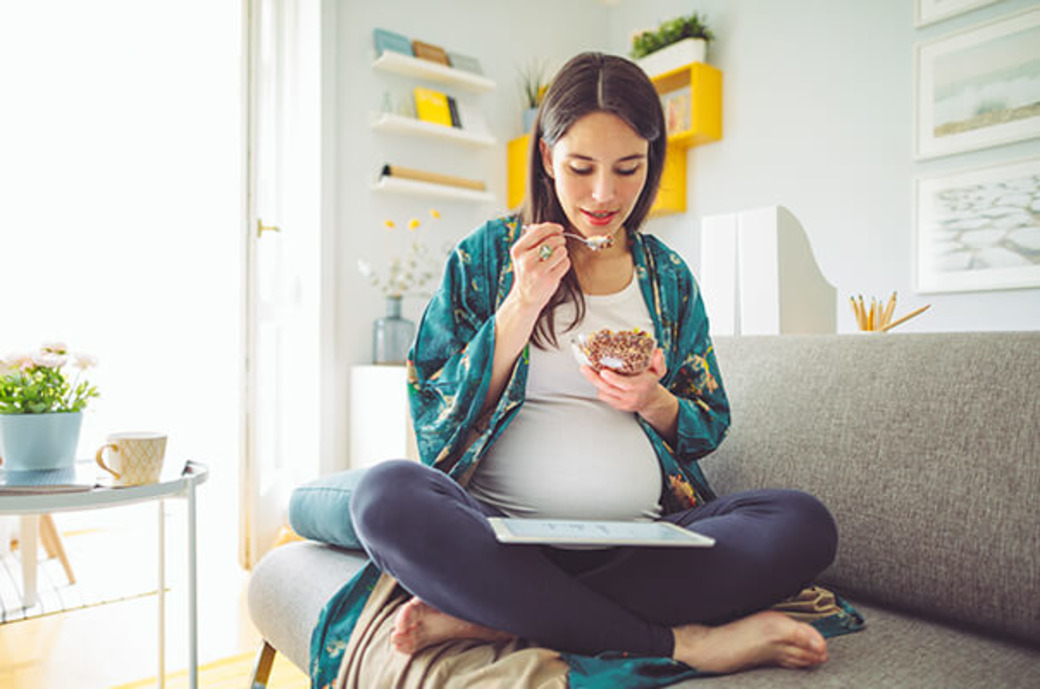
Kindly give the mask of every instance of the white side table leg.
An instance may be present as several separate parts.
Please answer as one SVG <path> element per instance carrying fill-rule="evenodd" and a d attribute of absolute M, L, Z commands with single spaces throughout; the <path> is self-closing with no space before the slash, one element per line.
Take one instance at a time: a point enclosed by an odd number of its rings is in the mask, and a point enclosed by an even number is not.
<path fill-rule="evenodd" d="M 196 503 L 195 480 L 189 480 L 187 491 L 187 518 L 188 540 L 188 592 L 189 658 L 188 672 L 190 689 L 198 689 L 198 648 L 197 625 L 197 580 Z"/>
<path fill-rule="evenodd" d="M 157 684 L 159 689 L 165 689 L 165 651 L 166 643 L 165 636 L 166 626 L 165 591 L 166 587 L 165 576 L 165 519 L 164 500 L 160 499 L 158 503 L 158 550 L 157 554 L 158 568 L 158 590 L 157 594 L 158 614 L 158 661 Z"/>
<path fill-rule="evenodd" d="M 21 515 L 21 532 L 19 548 L 21 549 L 21 560 L 23 580 L 23 593 L 22 602 L 24 608 L 30 608 L 36 605 L 38 597 L 37 576 L 38 544 L 38 535 L 39 515 Z"/>

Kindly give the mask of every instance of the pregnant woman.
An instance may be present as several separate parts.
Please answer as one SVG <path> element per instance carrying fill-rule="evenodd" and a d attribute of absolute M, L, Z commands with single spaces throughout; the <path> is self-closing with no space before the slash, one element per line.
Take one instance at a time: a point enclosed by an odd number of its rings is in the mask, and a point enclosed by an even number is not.
<path fill-rule="evenodd" d="M 724 439 L 730 416 L 698 288 L 684 261 L 655 237 L 640 232 L 659 187 L 667 135 L 657 92 L 639 67 L 620 57 L 587 52 L 569 61 L 551 82 L 532 132 L 528 194 L 520 216 L 491 220 L 460 242 L 448 262 L 442 284 L 425 311 L 409 360 L 410 401 L 423 464 L 396 460 L 372 467 L 357 488 L 350 508 L 355 527 L 370 557 L 413 596 L 397 615 L 392 644 L 405 654 L 454 638 L 499 639 L 519 637 L 559 651 L 592 654 L 608 651 L 673 658 L 707 672 L 733 672 L 762 664 L 807 669 L 827 660 L 826 641 L 813 627 L 766 608 L 796 593 L 832 562 L 836 548 L 836 525 L 826 508 L 810 494 L 786 490 L 763 490 L 715 497 L 696 464 Z M 487 516 L 668 521 L 715 538 L 715 548 L 614 548 L 583 550 L 498 543 Z M 652 333 L 657 344 L 647 369 L 629 375 L 576 363 L 569 343 L 580 332 L 635 329 Z"/>

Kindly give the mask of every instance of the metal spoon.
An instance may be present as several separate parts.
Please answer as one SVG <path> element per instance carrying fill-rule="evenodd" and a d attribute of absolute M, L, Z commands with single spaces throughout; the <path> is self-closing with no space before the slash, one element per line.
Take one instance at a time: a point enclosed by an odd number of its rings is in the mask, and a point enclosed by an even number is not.
<path fill-rule="evenodd" d="M 593 252 L 612 247 L 614 240 L 612 235 L 596 235 L 591 237 L 587 237 L 573 233 L 563 232 L 562 235 L 566 237 L 570 237 L 582 242 Z M 525 225 L 522 231 L 526 232 L 528 227 Z"/>
<path fill-rule="evenodd" d="M 591 237 L 587 237 L 571 233 L 564 232 L 562 236 L 574 238 L 582 242 L 592 251 L 597 251 L 611 247 L 613 244 L 614 240 L 612 235 L 595 235 Z"/>

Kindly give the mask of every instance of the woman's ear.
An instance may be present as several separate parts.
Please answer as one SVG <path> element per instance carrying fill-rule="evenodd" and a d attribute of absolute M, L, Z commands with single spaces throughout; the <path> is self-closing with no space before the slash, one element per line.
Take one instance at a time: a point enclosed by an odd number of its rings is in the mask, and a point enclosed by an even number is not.
<path fill-rule="evenodd" d="M 554 179 L 553 173 L 552 158 L 551 150 L 547 143 L 543 140 L 539 140 L 539 150 L 541 154 L 541 158 L 543 169 L 549 178 Z"/>

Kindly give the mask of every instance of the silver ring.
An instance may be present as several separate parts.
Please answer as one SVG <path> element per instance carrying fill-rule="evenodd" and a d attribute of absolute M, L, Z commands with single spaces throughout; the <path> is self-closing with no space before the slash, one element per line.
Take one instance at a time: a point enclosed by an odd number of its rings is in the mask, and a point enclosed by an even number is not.
<path fill-rule="evenodd" d="M 544 262 L 548 260 L 552 255 L 553 249 L 548 246 L 543 244 L 539 250 L 539 261 Z"/>

